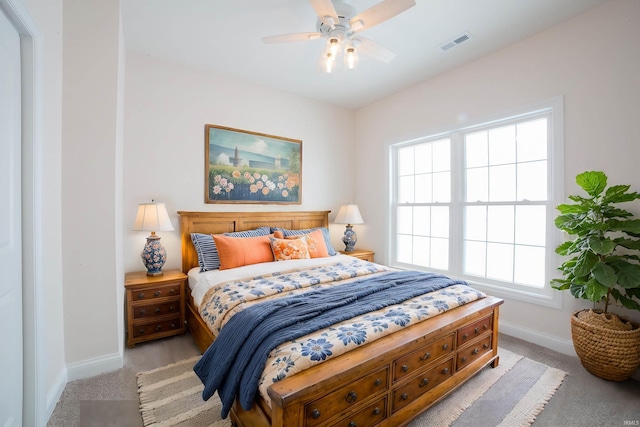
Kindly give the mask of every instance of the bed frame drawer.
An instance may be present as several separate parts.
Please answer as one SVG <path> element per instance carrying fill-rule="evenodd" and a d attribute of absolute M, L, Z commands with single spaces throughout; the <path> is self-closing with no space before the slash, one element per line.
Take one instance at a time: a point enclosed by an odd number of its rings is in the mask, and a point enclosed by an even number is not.
<path fill-rule="evenodd" d="M 393 413 L 410 403 L 420 396 L 451 377 L 453 373 L 453 358 L 449 358 L 443 362 L 410 380 L 406 385 L 397 388 L 393 394 Z"/>
<path fill-rule="evenodd" d="M 492 328 L 492 316 L 486 316 L 484 318 L 470 324 L 458 330 L 457 345 L 459 347 L 469 342 L 485 333 L 490 332 Z"/>
<path fill-rule="evenodd" d="M 345 386 L 327 395 L 316 401 L 306 405 L 305 412 L 306 426 L 313 427 L 321 424 L 327 420 L 333 415 L 349 408 L 363 401 L 374 394 L 387 390 L 388 386 L 388 370 L 385 366 L 385 368 L 372 373 Z"/>
<path fill-rule="evenodd" d="M 394 374 L 394 382 L 411 375 L 415 372 L 444 355 L 454 352 L 454 334 L 449 334 L 428 345 L 425 346 L 395 361 L 393 370 Z"/>
<path fill-rule="evenodd" d="M 337 427 L 351 427 L 355 426 L 360 427 L 371 427 L 376 425 L 387 417 L 387 398 L 385 396 L 356 413 L 352 416 L 331 425 Z"/>
<path fill-rule="evenodd" d="M 486 353 L 491 352 L 492 348 L 492 338 L 491 333 L 482 339 L 464 348 L 459 349 L 457 353 L 456 370 L 459 370 L 470 364 L 479 358 Z"/>

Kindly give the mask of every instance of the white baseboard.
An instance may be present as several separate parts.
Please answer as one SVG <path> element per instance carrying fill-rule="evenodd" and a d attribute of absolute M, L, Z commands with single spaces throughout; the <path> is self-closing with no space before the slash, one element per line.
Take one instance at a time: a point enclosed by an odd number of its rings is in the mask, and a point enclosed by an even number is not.
<path fill-rule="evenodd" d="M 123 355 L 114 352 L 113 354 L 102 356 L 92 359 L 72 363 L 67 365 L 67 381 L 73 381 L 94 376 L 119 369 L 123 368 Z"/>
<path fill-rule="evenodd" d="M 66 366 L 60 373 L 55 380 L 52 386 L 46 394 L 46 400 L 45 405 L 46 415 L 45 419 L 49 420 L 54 411 L 57 404 L 61 397 L 67 382 L 67 371 Z"/>
<path fill-rule="evenodd" d="M 500 332 L 550 349 L 566 355 L 577 357 L 571 340 L 562 339 L 558 337 L 544 333 L 518 325 L 500 320 L 499 323 L 499 328 Z"/>

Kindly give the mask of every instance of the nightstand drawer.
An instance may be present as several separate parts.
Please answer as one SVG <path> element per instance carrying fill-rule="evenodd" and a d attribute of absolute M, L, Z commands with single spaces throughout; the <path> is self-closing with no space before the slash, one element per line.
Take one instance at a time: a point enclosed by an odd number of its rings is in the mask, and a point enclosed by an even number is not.
<path fill-rule="evenodd" d="M 133 308 L 133 318 L 136 319 L 158 316 L 162 316 L 170 314 L 177 314 L 181 312 L 180 300 L 176 299 L 175 301 L 157 304 L 152 304 L 138 305 Z"/>
<path fill-rule="evenodd" d="M 133 325 L 133 334 L 134 338 L 150 336 L 155 334 L 159 334 L 170 331 L 178 330 L 185 325 L 181 324 L 180 317 L 176 317 L 176 318 L 159 322 L 149 323 L 151 324 L 137 325 Z"/>
<path fill-rule="evenodd" d="M 136 289 L 131 292 L 133 301 L 150 300 L 159 298 L 181 296 L 181 283 L 173 283 L 173 284 L 161 286 L 150 287 L 146 287 L 142 289 Z"/>

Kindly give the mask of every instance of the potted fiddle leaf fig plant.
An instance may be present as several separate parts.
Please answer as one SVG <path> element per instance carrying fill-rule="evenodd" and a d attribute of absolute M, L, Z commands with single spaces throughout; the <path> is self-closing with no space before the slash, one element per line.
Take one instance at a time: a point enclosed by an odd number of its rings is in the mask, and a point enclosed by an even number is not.
<path fill-rule="evenodd" d="M 612 305 L 616 305 L 640 311 L 640 219 L 634 219 L 632 213 L 618 206 L 622 203 L 632 202 L 640 198 L 640 193 L 630 191 L 630 185 L 614 185 L 607 187 L 607 175 L 598 171 L 587 171 L 576 176 L 576 183 L 587 193 L 586 197 L 577 195 L 568 196 L 573 203 L 562 204 L 557 207 L 560 214 L 555 220 L 555 225 L 573 237 L 557 247 L 556 253 L 569 258 L 559 268 L 563 277 L 551 280 L 551 287 L 560 290 L 569 290 L 574 297 L 592 301 L 595 308 L 576 311 L 571 317 L 571 328 L 574 347 L 584 367 L 593 374 L 607 380 L 620 381 L 629 378 L 640 364 L 640 325 L 609 311 Z M 597 309 L 595 304 L 603 304 L 603 309 Z"/>

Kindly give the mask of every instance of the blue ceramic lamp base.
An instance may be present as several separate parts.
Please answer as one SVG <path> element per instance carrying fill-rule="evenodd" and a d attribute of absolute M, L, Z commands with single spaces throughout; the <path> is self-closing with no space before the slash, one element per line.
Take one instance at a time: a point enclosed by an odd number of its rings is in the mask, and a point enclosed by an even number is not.
<path fill-rule="evenodd" d="M 166 251 L 160 242 L 160 237 L 155 234 L 153 231 L 152 234 L 147 237 L 147 241 L 141 254 L 141 256 L 143 263 L 147 269 L 147 276 L 159 276 L 163 275 L 162 268 L 166 261 Z"/>
<path fill-rule="evenodd" d="M 357 234 L 353 230 L 352 228 L 353 226 L 349 224 L 347 226 L 346 224 L 346 229 L 343 237 L 342 240 L 345 245 L 345 252 L 353 252 L 354 250 L 355 244 L 357 241 Z"/>

